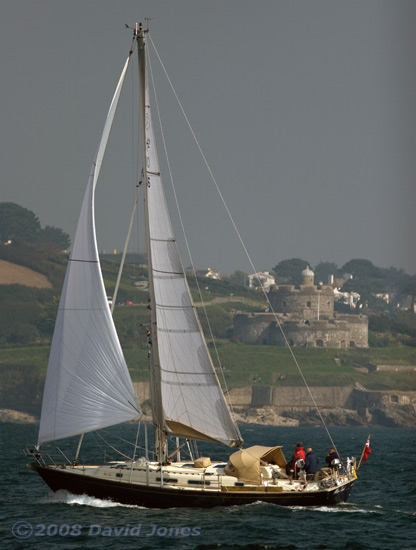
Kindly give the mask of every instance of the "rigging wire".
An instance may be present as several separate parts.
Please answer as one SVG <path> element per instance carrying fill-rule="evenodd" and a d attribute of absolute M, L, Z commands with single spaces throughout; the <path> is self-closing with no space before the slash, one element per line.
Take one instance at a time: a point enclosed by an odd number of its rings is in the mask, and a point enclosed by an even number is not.
<path fill-rule="evenodd" d="M 95 432 L 90 432 L 90 434 L 98 447 L 105 453 L 106 453 L 106 447 L 101 445 L 99 441 L 96 439 L 100 438 L 104 443 L 106 445 L 111 448 L 116 452 L 126 458 L 130 458 L 128 457 L 113 446 L 98 433 L 98 431 L 93 431 Z"/>
<path fill-rule="evenodd" d="M 97 439 L 98 438 L 102 440 L 106 446 L 110 447 L 113 450 L 118 454 L 131 461 L 132 457 L 124 453 L 109 442 L 109 440 L 105 438 L 97 431 L 94 432 L 91 432 L 92 437 L 93 437 L 98 445 L 103 449 Z M 115 438 L 127 444 L 132 447 L 133 447 L 134 455 L 138 448 L 142 451 L 145 449 L 141 446 L 137 445 L 137 438 L 136 443 L 124 439 L 109 432 L 105 430 L 100 431 Z M 139 425 L 140 427 L 140 422 Z"/>
<path fill-rule="evenodd" d="M 281 333 L 285 343 L 295 364 L 317 412 L 329 438 L 334 448 L 336 447 L 316 401 L 313 395 L 285 333 L 276 313 L 273 308 L 268 295 L 259 277 L 251 257 L 229 208 L 198 140 L 187 115 L 177 94 L 176 90 L 153 41 L 149 32 L 149 38 L 161 66 L 173 93 L 184 118 L 214 185 L 242 247 L 269 307 L 269 310 L 272 314 Z M 177 204 L 182 229 L 185 234 L 182 218 Z M 188 242 L 185 235 L 186 246 L 191 259 Z M 214 342 L 214 347 L 218 358 L 218 352 Z M 175 201 L 177 202 L 176 193 L 174 189 Z M 204 304 L 203 306 L 205 315 L 207 315 Z M 165 143 L 163 137 L 163 143 L 166 151 Z M 192 260 L 191 260 L 193 269 L 195 270 Z M 159 115 L 159 110 L 156 102 L 157 109 Z M 198 283 L 197 283 L 199 292 L 200 291 Z"/>

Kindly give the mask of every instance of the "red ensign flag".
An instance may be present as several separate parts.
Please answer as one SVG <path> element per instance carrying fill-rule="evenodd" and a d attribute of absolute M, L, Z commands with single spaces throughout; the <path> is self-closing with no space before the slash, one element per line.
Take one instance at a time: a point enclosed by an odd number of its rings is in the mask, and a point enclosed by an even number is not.
<path fill-rule="evenodd" d="M 366 442 L 364 451 L 363 460 L 365 464 L 366 462 L 368 457 L 371 453 L 372 452 L 370 448 L 370 436 L 368 436 L 368 438 Z"/>

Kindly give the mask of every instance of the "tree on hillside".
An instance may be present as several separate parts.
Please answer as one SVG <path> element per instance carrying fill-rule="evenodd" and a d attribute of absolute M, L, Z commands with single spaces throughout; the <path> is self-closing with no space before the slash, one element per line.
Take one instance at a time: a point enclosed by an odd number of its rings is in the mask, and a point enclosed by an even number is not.
<path fill-rule="evenodd" d="M 409 276 L 409 278 L 406 284 L 402 289 L 403 293 L 410 294 L 408 295 L 416 296 L 416 275 L 412 275 L 414 276 Z"/>
<path fill-rule="evenodd" d="M 383 273 L 381 269 L 373 265 L 371 261 L 364 259 L 353 259 L 345 263 L 341 269 L 344 273 L 348 273 L 352 274 L 354 278 L 371 279 L 379 279 L 383 278 Z"/>
<path fill-rule="evenodd" d="M 360 296 L 360 300 L 363 305 L 367 305 L 374 310 L 382 310 L 386 308 L 386 303 L 381 298 L 377 298 L 376 294 L 381 294 L 387 291 L 385 283 L 385 273 L 381 268 L 374 266 L 371 261 L 364 259 L 352 259 L 341 268 L 343 272 L 352 274 L 353 278 L 347 281 L 343 286 L 343 290 L 349 292 L 357 292 Z"/>
<path fill-rule="evenodd" d="M 55 244 L 59 246 L 63 250 L 69 249 L 70 243 L 70 239 L 69 235 L 62 230 L 62 229 L 47 225 L 46 224 L 45 228 L 41 229 L 39 236 L 39 240 L 43 242 L 50 242 Z"/>
<path fill-rule="evenodd" d="M 41 229 L 41 225 L 39 220 L 33 212 L 17 204 L 10 202 L 0 203 L 0 240 L 4 242 L 15 237 L 19 237 L 29 242 L 34 242 L 38 240 L 38 236 Z"/>
<path fill-rule="evenodd" d="M 314 270 L 315 274 L 315 279 L 317 282 L 321 282 L 326 285 L 329 281 L 329 278 L 332 274 L 335 278 L 339 276 L 339 269 L 336 263 L 332 262 L 319 262 Z"/>
<path fill-rule="evenodd" d="M 278 282 L 280 277 L 281 282 L 285 282 L 291 284 L 298 285 L 302 283 L 302 271 L 308 266 L 310 266 L 310 263 L 304 260 L 297 258 L 291 258 L 293 259 L 284 260 L 278 263 L 273 269 L 278 279 L 275 281 Z"/>
<path fill-rule="evenodd" d="M 243 286 L 248 286 L 248 274 L 240 270 L 236 270 L 233 274 L 231 274 L 229 278 L 230 282 Z"/>
<path fill-rule="evenodd" d="M 385 292 L 392 292 L 398 295 L 416 295 L 416 276 L 409 275 L 402 269 L 398 269 L 393 267 L 389 267 L 391 268 L 382 269 L 384 280 Z"/>
<path fill-rule="evenodd" d="M 70 244 L 70 236 L 62 230 L 51 226 L 46 226 L 43 230 L 37 216 L 31 211 L 15 203 L 9 202 L 4 202 L 0 204 L 0 242 L 5 242 L 11 239 L 20 238 L 27 242 L 50 242 L 57 245 L 63 250 L 69 248 Z"/>
<path fill-rule="evenodd" d="M 59 303 L 59 296 L 53 296 L 52 300 L 45 305 L 36 323 L 39 330 L 44 334 L 48 335 L 52 335 L 54 329 Z"/>
<path fill-rule="evenodd" d="M 384 293 L 384 288 L 381 279 L 368 279 L 364 278 L 353 278 L 346 281 L 342 288 L 343 291 L 348 292 L 357 292 L 360 296 L 360 302 L 364 305 L 368 305 L 377 309 L 377 304 L 384 309 L 387 306 L 383 300 L 376 298 L 376 294 Z"/>

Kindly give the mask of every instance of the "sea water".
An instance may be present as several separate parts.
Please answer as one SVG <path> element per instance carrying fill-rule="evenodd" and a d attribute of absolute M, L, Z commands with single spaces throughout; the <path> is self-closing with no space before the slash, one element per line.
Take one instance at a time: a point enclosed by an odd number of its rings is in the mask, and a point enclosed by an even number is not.
<path fill-rule="evenodd" d="M 352 550 L 415 549 L 416 489 L 415 482 L 416 444 L 415 431 L 408 429 L 393 429 L 333 428 L 330 433 L 342 457 L 353 456 L 359 458 L 370 430 L 372 452 L 366 464 L 362 464 L 349 501 L 336 507 L 281 507 L 260 502 L 245 506 L 209 509 L 185 508 L 162 510 L 122 505 L 85 496 L 76 496 L 66 493 L 52 493 L 39 476 L 26 468 L 27 459 L 22 452 L 23 448 L 36 442 L 37 425 L 0 424 L 1 436 L 1 496 L 0 513 L 2 549 L 58 548 L 63 549 L 167 549 L 171 548 L 203 550 L 215 549 L 238 550 L 347 549 Z M 286 457 L 290 458 L 297 440 L 313 447 L 323 465 L 326 452 L 332 444 L 324 429 L 307 427 L 297 428 L 246 426 L 241 429 L 246 444 L 283 445 Z M 135 426 L 127 425 L 117 429 L 117 433 L 127 440 L 135 438 Z M 217 448 L 218 456 L 202 445 L 202 454 L 221 459 L 227 458 L 227 449 Z M 65 453 L 69 452 L 63 443 Z"/>

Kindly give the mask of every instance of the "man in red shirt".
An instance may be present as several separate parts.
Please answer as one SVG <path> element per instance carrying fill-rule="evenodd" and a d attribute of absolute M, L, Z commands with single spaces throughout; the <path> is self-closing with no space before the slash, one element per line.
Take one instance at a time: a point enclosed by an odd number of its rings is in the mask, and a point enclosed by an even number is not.
<path fill-rule="evenodd" d="M 295 479 L 297 476 L 297 470 L 301 469 L 300 464 L 296 464 L 298 460 L 302 460 L 305 461 L 305 454 L 304 447 L 302 442 L 298 442 L 296 445 L 296 448 L 291 460 L 286 466 L 286 472 L 289 476 L 291 472 L 292 469 L 295 473 Z"/>
<path fill-rule="evenodd" d="M 304 447 L 302 442 L 298 442 L 296 445 L 296 449 L 294 455 L 293 454 L 296 463 L 296 460 L 301 459 L 305 460 L 305 454 Z"/>

